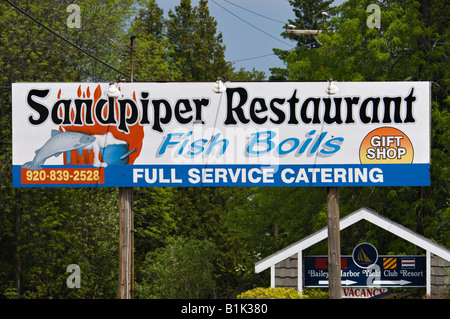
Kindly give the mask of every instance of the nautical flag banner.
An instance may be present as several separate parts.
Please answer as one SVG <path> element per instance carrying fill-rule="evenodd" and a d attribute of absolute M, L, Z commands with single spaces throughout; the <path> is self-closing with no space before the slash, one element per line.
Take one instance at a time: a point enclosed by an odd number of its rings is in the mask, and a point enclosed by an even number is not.
<path fill-rule="evenodd" d="M 318 269 L 328 269 L 328 259 L 327 257 L 324 257 L 320 258 L 316 258 L 315 261 L 315 268 Z"/>
<path fill-rule="evenodd" d="M 408 258 L 406 257 L 401 259 L 401 268 L 404 269 L 414 269 L 415 267 L 415 258 L 413 257 Z"/>
<path fill-rule="evenodd" d="M 386 269 L 396 269 L 397 267 L 397 258 L 393 257 L 388 257 L 390 258 L 383 258 L 383 268 Z"/>
<path fill-rule="evenodd" d="M 328 269 L 328 257 L 323 257 L 319 258 L 319 257 L 315 259 L 315 268 L 318 269 Z M 341 258 L 341 269 L 346 269 L 347 267 L 347 258 Z"/>
<path fill-rule="evenodd" d="M 214 82 L 160 83 L 16 83 L 12 84 L 13 148 L 13 187 L 93 187 L 218 186 L 320 186 L 428 186 L 430 182 L 430 82 L 337 82 L 338 91 L 331 95 L 326 90 L 329 84 L 325 82 L 226 82 L 224 90 L 213 91 Z"/>

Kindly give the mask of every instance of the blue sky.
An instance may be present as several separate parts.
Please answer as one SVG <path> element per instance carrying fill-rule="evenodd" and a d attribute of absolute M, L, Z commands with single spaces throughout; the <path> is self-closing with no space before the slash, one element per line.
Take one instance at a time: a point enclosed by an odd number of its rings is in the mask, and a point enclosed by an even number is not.
<path fill-rule="evenodd" d="M 284 24 L 288 22 L 288 19 L 294 20 L 295 18 L 292 8 L 288 0 L 208 0 L 210 13 L 218 23 L 217 30 L 223 34 L 223 40 L 226 47 L 226 60 L 232 62 L 234 67 L 238 70 L 242 67 L 248 70 L 255 69 L 266 73 L 267 78 L 270 74 L 269 68 L 274 67 L 282 67 L 283 65 L 279 59 L 273 53 L 273 48 L 286 49 L 292 49 L 296 43 L 280 36 L 283 31 Z M 158 5 L 164 10 L 165 14 L 179 4 L 180 0 L 157 0 Z M 193 6 L 198 5 L 198 0 L 191 0 Z"/>

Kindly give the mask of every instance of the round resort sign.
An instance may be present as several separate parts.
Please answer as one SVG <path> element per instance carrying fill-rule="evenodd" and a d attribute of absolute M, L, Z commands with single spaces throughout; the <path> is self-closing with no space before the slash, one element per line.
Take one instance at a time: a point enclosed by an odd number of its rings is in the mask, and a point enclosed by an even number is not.
<path fill-rule="evenodd" d="M 353 260 L 356 265 L 361 268 L 365 269 L 369 268 L 374 265 L 377 261 L 378 257 L 378 252 L 376 248 L 371 244 L 367 243 L 361 243 L 354 248 L 352 255 Z"/>

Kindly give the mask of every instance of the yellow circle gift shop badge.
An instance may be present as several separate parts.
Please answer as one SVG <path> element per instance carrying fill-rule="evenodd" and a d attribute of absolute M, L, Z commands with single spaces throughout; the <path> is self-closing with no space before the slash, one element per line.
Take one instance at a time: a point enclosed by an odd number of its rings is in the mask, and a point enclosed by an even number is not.
<path fill-rule="evenodd" d="M 395 128 L 389 127 L 381 127 L 370 132 L 363 140 L 360 146 L 360 160 L 362 164 L 403 164 L 412 163 L 414 155 L 414 150 L 411 142 L 407 135 Z"/>

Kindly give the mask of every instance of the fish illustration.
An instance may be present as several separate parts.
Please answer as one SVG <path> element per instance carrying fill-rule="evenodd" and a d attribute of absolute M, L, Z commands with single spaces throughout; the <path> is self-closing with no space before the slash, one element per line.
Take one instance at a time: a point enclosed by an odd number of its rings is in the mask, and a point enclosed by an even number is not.
<path fill-rule="evenodd" d="M 36 154 L 33 160 L 22 165 L 22 167 L 33 170 L 39 170 L 46 160 L 51 157 L 54 156 L 58 157 L 61 153 L 72 150 L 81 149 L 89 145 L 95 141 L 95 137 L 85 134 L 77 132 L 63 132 L 56 130 L 52 130 L 51 137 L 40 149 L 36 150 Z"/>

